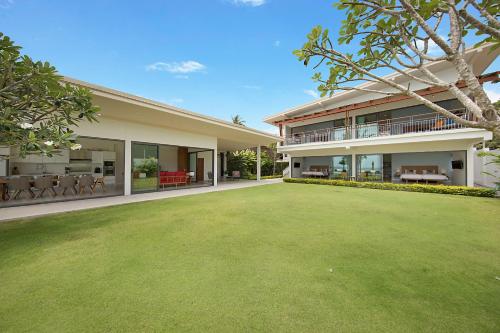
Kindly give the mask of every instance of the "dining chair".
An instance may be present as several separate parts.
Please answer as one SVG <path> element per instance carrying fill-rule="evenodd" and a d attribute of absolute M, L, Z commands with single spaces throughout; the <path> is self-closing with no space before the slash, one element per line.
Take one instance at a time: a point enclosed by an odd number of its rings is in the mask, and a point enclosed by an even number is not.
<path fill-rule="evenodd" d="M 96 186 L 100 186 L 103 192 L 106 192 L 106 186 L 104 181 L 104 177 L 97 177 L 94 182 L 92 186 L 92 191 L 95 192 L 95 189 L 98 187 Z"/>
<path fill-rule="evenodd" d="M 77 194 L 77 191 L 75 187 L 76 185 L 76 178 L 71 175 L 67 175 L 60 178 L 58 188 L 63 190 L 62 191 L 61 193 L 63 196 L 68 189 L 75 195 Z"/>
<path fill-rule="evenodd" d="M 31 198 L 35 198 L 35 195 L 31 188 L 31 178 L 29 177 L 21 176 L 23 177 L 18 177 L 10 178 L 8 181 L 8 188 L 13 191 L 13 195 L 10 197 L 13 199 L 17 199 L 21 194 L 22 193 L 26 192 L 30 194 Z"/>
<path fill-rule="evenodd" d="M 41 176 L 34 179 L 34 188 L 40 191 L 36 196 L 35 198 L 39 198 L 42 197 L 45 192 L 48 191 L 53 197 L 57 195 L 56 191 L 54 189 L 54 180 L 53 176 Z"/>
<path fill-rule="evenodd" d="M 86 188 L 88 187 L 90 194 L 93 194 L 94 192 L 93 186 L 94 184 L 94 177 L 91 175 L 82 175 L 79 180 L 78 182 L 79 194 L 83 194 L 84 193 Z"/>

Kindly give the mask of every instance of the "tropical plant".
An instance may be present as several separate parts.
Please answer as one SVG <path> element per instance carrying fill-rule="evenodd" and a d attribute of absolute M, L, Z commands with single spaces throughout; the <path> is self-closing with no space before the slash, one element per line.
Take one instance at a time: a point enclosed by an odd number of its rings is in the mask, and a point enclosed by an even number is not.
<path fill-rule="evenodd" d="M 78 125 L 83 120 L 92 122 L 97 120 L 98 107 L 92 105 L 91 94 L 87 89 L 61 82 L 62 77 L 58 75 L 56 69 L 47 62 L 35 61 L 28 56 L 20 53 L 21 47 L 16 45 L 9 37 L 0 32 L 0 146 L 19 146 L 19 155 L 24 156 L 35 153 L 51 156 L 62 148 L 80 149 L 79 145 L 75 143 L 76 137 L 72 128 Z"/>
<path fill-rule="evenodd" d="M 154 175 L 157 173 L 158 169 L 158 160 L 154 157 L 148 157 L 150 158 L 142 159 L 139 161 L 134 165 L 134 169 L 133 171 L 137 172 L 144 173 L 149 177 Z"/>
<path fill-rule="evenodd" d="M 483 172 L 483 173 L 496 179 L 498 180 L 494 183 L 496 184 L 498 189 L 500 189 L 500 171 L 497 170 L 500 170 L 500 154 L 495 152 L 483 151 L 478 154 L 479 157 L 491 157 L 491 160 L 485 164 L 492 164 L 496 166 L 497 171 L 496 173 L 488 172 Z"/>
<path fill-rule="evenodd" d="M 493 53 L 500 45 L 499 2 L 494 0 L 435 0 L 431 1 L 407 0 L 340 0 L 336 5 L 337 9 L 345 12 L 347 18 L 342 21 L 340 31 L 336 34 L 337 46 L 331 38 L 328 30 L 316 25 L 307 36 L 307 43 L 293 53 L 307 66 L 316 59 L 315 68 L 323 68 L 326 75 L 320 71 L 313 75 L 313 80 L 319 83 L 318 89 L 323 97 L 338 90 L 355 90 L 387 96 L 405 95 L 464 126 L 486 129 L 500 135 L 500 113 L 488 97 L 480 81 L 467 61 L 465 54 L 465 37 L 473 32 L 482 39 L 473 48 L 485 43 L 491 43 Z M 464 119 L 417 93 L 412 84 L 402 84 L 381 75 L 388 70 L 398 73 L 407 81 L 430 88 L 446 90 L 463 105 L 473 115 L 473 119 Z M 452 83 L 445 81 L 430 70 L 427 65 L 444 60 L 450 64 L 459 80 L 467 87 L 467 93 L 460 88 L 458 82 Z M 356 44 L 348 47 L 349 52 L 342 52 L 339 47 L 343 44 Z M 376 83 L 372 86 L 353 86 L 353 83 Z"/>
<path fill-rule="evenodd" d="M 245 126 L 246 121 L 244 120 L 243 119 L 241 116 L 237 114 L 237 115 L 232 116 L 231 119 L 232 117 L 232 122 L 235 124 Z"/>

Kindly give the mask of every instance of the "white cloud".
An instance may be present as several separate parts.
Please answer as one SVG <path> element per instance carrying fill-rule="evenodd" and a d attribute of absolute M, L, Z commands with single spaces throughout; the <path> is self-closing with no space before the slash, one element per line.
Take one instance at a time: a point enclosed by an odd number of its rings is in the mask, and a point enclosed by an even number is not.
<path fill-rule="evenodd" d="M 490 84 L 487 88 L 485 86 L 485 91 L 491 101 L 491 102 L 495 103 L 496 101 L 500 100 L 500 89 L 499 89 L 494 85 Z"/>
<path fill-rule="evenodd" d="M 257 7 L 265 4 L 266 2 L 266 0 L 231 0 L 232 3 L 236 5 L 244 5 L 253 7 Z"/>
<path fill-rule="evenodd" d="M 439 55 L 443 53 L 443 52 L 441 49 L 433 40 L 429 40 L 427 54 L 431 56 Z M 420 50 L 423 50 L 424 48 L 424 42 L 420 40 L 418 40 L 416 44 L 417 44 L 417 48 Z M 446 40 L 447 38 L 443 36 L 439 36 L 443 39 Z"/>
<path fill-rule="evenodd" d="M 319 95 L 317 91 L 313 90 L 309 90 L 311 89 L 307 90 L 304 90 L 304 93 L 314 98 L 319 98 Z"/>
<path fill-rule="evenodd" d="M 180 98 L 173 98 L 169 100 L 167 104 L 178 105 L 184 103 L 184 99 Z"/>
<path fill-rule="evenodd" d="M 146 70 L 151 71 L 164 71 L 172 73 L 190 73 L 202 71 L 206 69 L 206 66 L 196 61 L 190 60 L 189 61 L 175 62 L 165 63 L 167 62 L 157 62 L 146 66 Z"/>
<path fill-rule="evenodd" d="M 0 0 L 0 8 L 5 9 L 9 8 L 10 7 L 14 4 L 14 1 L 12 0 Z"/>
<path fill-rule="evenodd" d="M 261 86 L 255 85 L 244 85 L 243 88 L 251 90 L 261 90 L 262 88 Z"/>
<path fill-rule="evenodd" d="M 276 47 L 280 47 L 281 41 L 280 40 L 276 40 L 274 43 L 275 48 Z"/>

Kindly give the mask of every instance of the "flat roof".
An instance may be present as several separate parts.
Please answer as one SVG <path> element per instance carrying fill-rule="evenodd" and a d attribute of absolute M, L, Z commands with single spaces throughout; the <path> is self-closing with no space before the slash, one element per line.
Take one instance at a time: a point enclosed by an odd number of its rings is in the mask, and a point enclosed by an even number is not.
<path fill-rule="evenodd" d="M 156 110 L 160 110 L 166 113 L 191 119 L 198 121 L 204 122 L 204 123 L 251 134 L 256 135 L 271 141 L 272 142 L 281 141 L 281 138 L 273 134 L 241 125 L 234 124 L 234 123 L 191 111 L 142 97 L 106 87 L 80 80 L 66 76 L 63 76 L 63 81 L 72 84 L 87 88 L 93 93 L 110 98 L 123 101 L 124 99 L 133 104 L 141 103 L 141 106 L 147 105 Z"/>
<path fill-rule="evenodd" d="M 358 90 L 347 90 L 338 92 L 329 97 L 325 97 L 314 100 L 286 110 L 282 112 L 265 117 L 264 122 L 271 124 L 299 115 L 307 114 L 311 112 L 314 112 L 318 109 L 328 110 L 328 106 L 338 101 L 343 105 L 349 105 L 349 98 L 357 97 L 366 93 Z M 493 50 L 491 44 L 485 44 L 475 48 L 470 48 L 466 50 L 466 54 L 469 60 L 474 62 L 474 70 L 477 72 L 476 75 L 482 74 L 486 69 L 496 58 L 500 52 L 500 48 Z M 448 61 L 442 60 L 435 62 L 429 63 L 428 68 L 435 71 L 450 68 L 451 65 Z M 409 79 L 405 76 L 397 72 L 394 72 L 383 77 L 394 81 L 402 81 Z M 369 89 L 383 83 L 366 82 L 356 86 L 359 88 Z M 417 70 L 406 70 L 406 72 L 412 73 Z M 475 57 L 477 53 L 482 53 L 480 57 Z"/>

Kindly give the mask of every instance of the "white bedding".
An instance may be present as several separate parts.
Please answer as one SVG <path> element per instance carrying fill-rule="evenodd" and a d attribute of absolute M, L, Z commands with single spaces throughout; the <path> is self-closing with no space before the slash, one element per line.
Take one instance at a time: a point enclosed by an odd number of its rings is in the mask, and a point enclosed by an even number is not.
<path fill-rule="evenodd" d="M 444 181 L 448 180 L 448 177 L 444 175 L 436 174 L 413 174 L 405 173 L 400 176 L 401 180 L 412 180 L 419 181 L 417 180 L 430 181 Z"/>
<path fill-rule="evenodd" d="M 325 176 L 328 175 L 324 172 L 318 171 L 304 171 L 303 170 L 302 175 L 307 176 Z"/>

